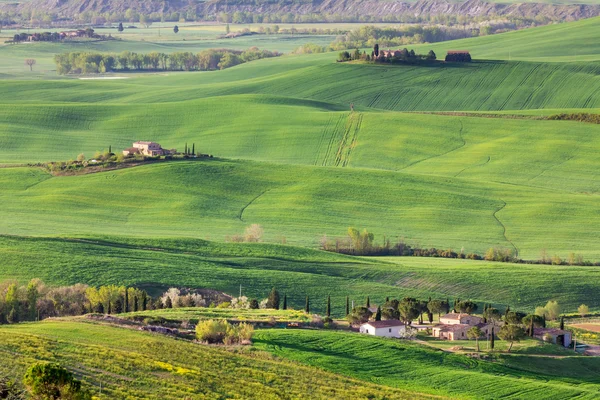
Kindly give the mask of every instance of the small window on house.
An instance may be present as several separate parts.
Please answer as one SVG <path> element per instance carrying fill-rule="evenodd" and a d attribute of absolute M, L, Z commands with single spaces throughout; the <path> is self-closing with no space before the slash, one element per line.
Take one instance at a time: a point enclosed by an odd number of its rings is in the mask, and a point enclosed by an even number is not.
<path fill-rule="evenodd" d="M 464 332 L 463 333 L 462 331 L 461 336 L 464 337 Z"/>
<path fill-rule="evenodd" d="M 391 327 L 389 330 L 390 334 L 392 331 Z"/>

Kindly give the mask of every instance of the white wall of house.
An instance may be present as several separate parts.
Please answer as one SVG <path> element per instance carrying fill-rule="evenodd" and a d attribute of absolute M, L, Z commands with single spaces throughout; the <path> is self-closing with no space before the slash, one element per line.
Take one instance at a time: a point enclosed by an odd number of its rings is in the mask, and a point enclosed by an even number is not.
<path fill-rule="evenodd" d="M 388 327 L 376 328 L 367 324 L 360 326 L 360 333 L 383 337 L 392 337 L 399 338 L 403 334 L 405 330 L 405 326 L 404 325 Z"/>

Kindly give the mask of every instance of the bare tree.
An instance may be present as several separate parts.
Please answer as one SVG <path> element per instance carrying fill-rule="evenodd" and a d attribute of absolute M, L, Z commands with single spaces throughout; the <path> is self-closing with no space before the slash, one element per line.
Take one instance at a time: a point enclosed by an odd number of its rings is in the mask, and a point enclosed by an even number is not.
<path fill-rule="evenodd" d="M 33 65 L 37 64 L 35 59 L 26 59 L 25 61 L 25 65 L 26 65 L 30 67 L 30 71 L 32 71 Z"/>

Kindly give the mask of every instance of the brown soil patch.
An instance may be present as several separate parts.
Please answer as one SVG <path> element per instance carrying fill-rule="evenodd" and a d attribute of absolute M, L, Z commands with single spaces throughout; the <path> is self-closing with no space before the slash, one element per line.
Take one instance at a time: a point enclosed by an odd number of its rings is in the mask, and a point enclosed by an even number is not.
<path fill-rule="evenodd" d="M 587 330 L 592 332 L 596 332 L 600 333 L 600 324 L 592 323 L 584 323 L 580 324 L 577 324 L 569 325 L 575 328 Z"/>

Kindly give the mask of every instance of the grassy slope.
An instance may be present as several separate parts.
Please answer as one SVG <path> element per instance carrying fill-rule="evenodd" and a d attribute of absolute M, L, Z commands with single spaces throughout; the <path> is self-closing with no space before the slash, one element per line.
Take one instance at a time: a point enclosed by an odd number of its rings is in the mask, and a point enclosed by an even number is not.
<path fill-rule="evenodd" d="M 573 22 L 557 24 L 500 34 L 439 43 L 420 45 L 416 47 L 423 52 L 433 48 L 437 55 L 443 57 L 448 50 L 466 49 L 470 51 L 474 58 L 479 59 L 508 60 L 522 60 L 552 62 L 595 61 L 600 59 L 600 47 L 598 40 L 600 25 L 600 17 Z"/>
<path fill-rule="evenodd" d="M 550 399 L 579 398 L 591 399 L 596 398 L 600 385 L 597 373 L 600 366 L 599 359 L 575 357 L 559 359 L 535 358 L 522 355 L 518 356 L 502 357 L 495 363 L 478 361 L 463 355 L 450 354 L 424 347 L 414 343 L 369 337 L 349 333 L 273 330 L 258 332 L 255 339 L 257 347 L 271 352 L 276 355 L 330 371 L 389 386 L 407 388 L 466 398 L 490 399 L 501 398 L 522 398 L 526 392 L 527 397 Z"/>
<path fill-rule="evenodd" d="M 73 371 L 95 395 L 102 399 L 142 398 L 147 399 L 181 399 L 185 398 L 204 399 L 236 398 L 259 399 L 304 398 L 331 398 L 332 393 L 343 398 L 364 398 L 371 394 L 372 398 L 401 399 L 424 395 L 371 384 L 365 384 L 350 378 L 323 372 L 311 367 L 304 367 L 297 364 L 275 359 L 261 351 L 227 349 L 199 345 L 188 342 L 128 329 L 106 326 L 75 319 L 5 326 L 0 328 L 0 353 L 6 356 L 0 358 L 0 365 L 8 367 L 17 374 L 22 374 L 27 366 L 37 360 L 58 362 Z M 98 393 L 102 384 L 102 394 Z"/>
<path fill-rule="evenodd" d="M 226 235 L 241 234 L 245 227 L 253 223 L 261 224 L 266 231 L 265 238 L 272 242 L 285 237 L 289 243 L 316 246 L 322 234 L 343 236 L 348 226 L 368 227 L 381 240 L 383 235 L 390 237 L 402 236 L 423 246 L 433 246 L 482 252 L 493 246 L 518 249 L 523 257 L 537 257 L 542 247 L 566 257 L 569 251 L 575 251 L 593 259 L 599 257 L 595 245 L 599 238 L 594 228 L 598 222 L 592 211 L 598 208 L 594 196 L 498 183 L 483 184 L 465 179 L 403 174 L 386 171 L 292 166 L 236 161 L 213 160 L 152 165 L 104 173 L 69 177 L 52 177 L 38 169 L 26 168 L 0 169 L 0 178 L 4 188 L 0 196 L 3 205 L 0 216 L 4 222 L 0 233 L 28 235 L 67 234 L 110 234 L 159 237 L 182 236 L 223 240 Z M 554 230 L 543 229 L 552 220 Z M 172 193 L 177 193 L 177 201 L 173 201 Z"/>
<path fill-rule="evenodd" d="M 0 87 L 3 103 L 11 104 L 24 102 L 38 104 L 52 102 L 105 103 L 161 103 L 235 94 L 268 94 L 329 102 L 344 106 L 354 103 L 360 111 L 368 107 L 399 111 L 484 111 L 552 108 L 600 108 L 599 82 L 596 77 L 600 68 L 596 63 L 551 63 L 483 61 L 460 65 L 442 63 L 427 67 L 393 66 L 366 64 L 335 64 L 336 54 L 326 54 L 291 56 L 256 61 L 219 72 L 182 73 L 165 76 L 138 76 L 118 81 L 83 81 L 65 78 L 58 81 L 10 81 Z"/>
<path fill-rule="evenodd" d="M 570 122 L 480 118 L 392 113 L 369 111 L 351 115 L 339 105 L 267 95 L 236 95 L 152 105 L 6 105 L 0 111 L 0 143 L 4 150 L 0 156 L 0 162 L 31 162 L 74 159 L 81 151 L 90 158 L 97 151 L 112 145 L 114 150 L 124 148 L 141 137 L 159 142 L 167 148 L 182 148 L 185 143 L 196 143 L 197 150 L 223 157 L 322 166 L 342 166 L 391 170 L 422 174 L 464 178 L 485 182 L 491 181 L 595 194 L 599 189 L 595 174 L 598 158 L 595 150 L 599 144 L 600 126 Z"/>
<path fill-rule="evenodd" d="M 529 311 L 551 299 L 557 300 L 566 311 L 574 311 L 582 302 L 594 309 L 600 306 L 597 296 L 598 269 L 589 267 L 545 266 L 418 258 L 360 259 L 288 246 L 253 244 L 223 244 L 185 239 L 133 239 L 108 237 L 99 243 L 55 238 L 4 238 L 0 239 L 0 255 L 3 261 L 0 267 L 0 275 L 4 279 L 12 278 L 24 283 L 29 279 L 37 277 L 52 285 L 71 284 L 79 282 L 95 285 L 114 283 L 143 287 L 154 293 L 164 291 L 171 286 L 212 288 L 237 295 L 241 283 L 244 295 L 260 299 L 264 298 L 273 286 L 288 295 L 288 305 L 302 310 L 306 294 L 311 297 L 312 311 L 319 313 L 324 312 L 326 296 L 332 295 L 332 313 L 337 316 L 343 316 L 346 295 L 360 305 L 368 295 L 373 303 L 380 304 L 386 296 L 397 297 L 470 298 L 479 302 L 493 302 L 501 308 L 508 304 L 514 309 Z"/>

